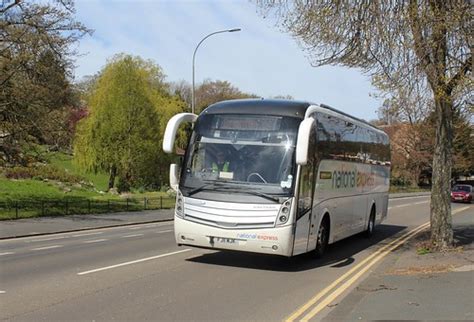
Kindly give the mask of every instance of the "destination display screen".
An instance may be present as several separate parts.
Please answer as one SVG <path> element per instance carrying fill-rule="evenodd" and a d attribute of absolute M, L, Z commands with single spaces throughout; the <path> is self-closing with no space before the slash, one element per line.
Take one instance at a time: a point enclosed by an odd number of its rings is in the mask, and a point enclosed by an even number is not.
<path fill-rule="evenodd" d="M 280 129 L 281 117 L 261 116 L 231 116 L 227 115 L 225 116 L 220 116 L 215 118 L 215 123 L 214 129 L 223 130 L 235 130 L 272 131 L 276 131 Z"/>

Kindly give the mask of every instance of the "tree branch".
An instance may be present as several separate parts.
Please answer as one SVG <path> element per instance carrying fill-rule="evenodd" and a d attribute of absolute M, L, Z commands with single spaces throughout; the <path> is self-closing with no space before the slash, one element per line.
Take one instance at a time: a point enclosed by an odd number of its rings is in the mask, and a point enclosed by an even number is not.
<path fill-rule="evenodd" d="M 433 65 L 425 46 L 426 42 L 423 36 L 420 24 L 418 13 L 418 6 L 416 0 L 410 0 L 408 11 L 410 20 L 410 26 L 412 30 L 414 42 L 414 49 L 416 54 L 420 60 L 426 71 L 427 77 L 429 82 L 434 86 L 435 86 L 437 82 L 434 74 Z"/>
<path fill-rule="evenodd" d="M 469 56 L 466 60 L 462 65 L 459 71 L 448 81 L 447 86 L 447 93 L 450 94 L 457 85 L 462 77 L 472 70 L 472 56 Z"/>
<path fill-rule="evenodd" d="M 21 0 L 15 0 L 14 2 L 7 6 L 8 7 L 2 8 L 0 9 L 0 13 L 4 13 L 13 7 L 19 5 L 20 1 Z"/>

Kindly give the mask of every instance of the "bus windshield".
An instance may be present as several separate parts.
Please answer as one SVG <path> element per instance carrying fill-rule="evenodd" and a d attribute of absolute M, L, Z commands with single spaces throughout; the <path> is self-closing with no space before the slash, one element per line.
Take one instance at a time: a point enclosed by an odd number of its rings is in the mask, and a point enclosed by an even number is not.
<path fill-rule="evenodd" d="M 296 167 L 294 157 L 297 132 L 298 126 L 301 120 L 291 117 L 260 115 L 250 115 L 213 114 L 201 116 L 194 130 L 184 163 L 185 167 L 180 185 L 190 193 L 201 190 L 206 187 L 213 187 L 213 190 L 238 189 L 239 191 L 254 192 L 267 195 L 286 196 L 291 195 L 293 190 Z"/>

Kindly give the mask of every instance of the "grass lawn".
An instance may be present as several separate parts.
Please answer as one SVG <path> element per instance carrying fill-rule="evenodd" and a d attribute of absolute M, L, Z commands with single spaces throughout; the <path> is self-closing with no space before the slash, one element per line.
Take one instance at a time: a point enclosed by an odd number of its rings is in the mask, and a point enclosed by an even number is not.
<path fill-rule="evenodd" d="M 75 168 L 72 160 L 72 156 L 61 152 L 52 152 L 47 155 L 48 163 L 60 168 L 64 169 L 73 174 L 75 174 L 86 178 L 86 180 L 92 182 L 97 190 L 102 191 L 106 191 L 108 187 L 108 182 L 109 178 L 108 174 L 104 172 L 92 173 L 88 173 Z"/>
<path fill-rule="evenodd" d="M 67 192 L 63 191 L 55 182 L 44 182 L 44 181 L 28 179 L 24 180 L 11 180 L 0 177 L 0 201 L 23 199 L 61 199 L 73 197 L 92 198 L 96 199 L 113 198 L 119 198 L 115 196 L 108 195 L 106 196 L 90 190 L 83 188 L 70 187 L 71 191 Z"/>
<path fill-rule="evenodd" d="M 170 208 L 174 207 L 175 199 L 162 192 L 152 192 L 122 195 L 102 194 L 94 191 L 79 187 L 68 185 L 68 189 L 72 191 L 65 192 L 63 187 L 52 181 L 47 182 L 38 180 L 10 180 L 0 177 L 0 220 L 44 216 L 76 214 L 98 213 L 102 213 L 126 211 L 136 211 L 150 209 L 155 209 Z"/>
<path fill-rule="evenodd" d="M 0 220 L 5 219 L 35 217 L 45 215 L 61 215 L 87 213 L 96 213 L 168 208 L 174 207 L 174 198 L 163 192 L 134 192 L 121 195 L 117 195 L 101 192 L 106 190 L 108 185 L 108 175 L 104 173 L 86 173 L 75 168 L 70 155 L 59 152 L 46 153 L 46 161 L 57 168 L 63 169 L 72 174 L 83 177 L 87 182 L 91 182 L 94 186 L 90 186 L 50 180 L 39 180 L 29 179 L 13 180 L 5 178 L 0 172 Z"/>

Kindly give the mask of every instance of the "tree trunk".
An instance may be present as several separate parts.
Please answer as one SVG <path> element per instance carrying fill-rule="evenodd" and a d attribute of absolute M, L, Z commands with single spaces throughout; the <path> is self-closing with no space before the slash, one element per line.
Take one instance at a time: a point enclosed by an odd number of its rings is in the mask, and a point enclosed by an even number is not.
<path fill-rule="evenodd" d="M 430 215 L 431 233 L 431 243 L 435 249 L 443 249 L 453 246 L 453 237 L 450 194 L 451 186 L 452 153 L 453 131 L 453 119 L 452 100 L 449 94 L 439 95 L 435 95 L 436 123 L 436 137 L 434 149 L 431 200 L 431 211 Z"/>
<path fill-rule="evenodd" d="M 108 187 L 108 191 L 114 187 L 115 179 L 117 173 L 117 169 L 115 165 L 112 165 L 109 172 L 110 173 Z"/>

